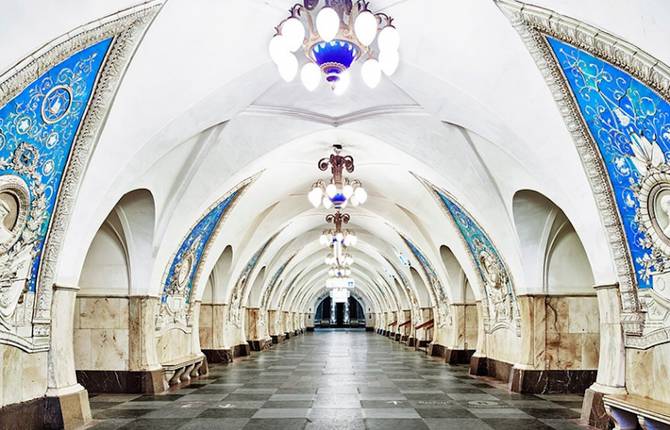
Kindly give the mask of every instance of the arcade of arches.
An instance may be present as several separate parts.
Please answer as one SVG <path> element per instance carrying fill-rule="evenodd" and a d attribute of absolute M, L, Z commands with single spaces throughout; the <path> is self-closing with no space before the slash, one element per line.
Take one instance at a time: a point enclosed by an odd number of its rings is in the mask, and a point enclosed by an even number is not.
<path fill-rule="evenodd" d="M 511 0 L 373 0 L 369 1 L 297 0 L 139 0 L 74 1 L 9 0 L 0 14 L 0 358 L 0 428 L 585 428 L 658 429 L 670 427 L 670 123 L 670 6 L 665 0 L 534 0 L 533 5 Z M 277 26 L 292 13 L 298 18 L 330 5 L 344 21 L 369 6 L 380 27 L 375 45 L 362 49 L 363 29 L 335 31 L 350 42 L 325 42 L 289 53 L 289 25 Z M 336 210 L 357 241 L 319 240 Z M 317 162 L 332 155 L 352 157 L 343 179 Z M 325 38 L 326 13 L 303 42 Z M 332 178 L 342 191 L 351 204 L 343 208 L 327 185 Z M 344 54 L 358 56 L 351 65 L 340 65 Z M 338 61 L 313 65 L 336 53 Z"/>

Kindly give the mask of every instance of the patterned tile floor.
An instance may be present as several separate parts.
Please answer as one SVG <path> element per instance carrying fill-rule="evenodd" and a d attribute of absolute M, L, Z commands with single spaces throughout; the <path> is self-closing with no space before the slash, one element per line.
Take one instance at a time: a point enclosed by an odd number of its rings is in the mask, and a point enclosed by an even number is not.
<path fill-rule="evenodd" d="M 344 429 L 456 429 L 460 430 L 477 429 L 575 429 L 588 428 L 577 424 L 582 398 L 575 395 L 555 395 L 539 396 L 510 393 L 503 384 L 469 377 L 466 366 L 449 366 L 384 337 L 362 331 L 334 331 L 308 333 L 228 366 L 211 366 L 209 375 L 184 388 L 160 395 L 91 395 L 91 405 L 94 421 L 90 427 L 96 429 Z"/>

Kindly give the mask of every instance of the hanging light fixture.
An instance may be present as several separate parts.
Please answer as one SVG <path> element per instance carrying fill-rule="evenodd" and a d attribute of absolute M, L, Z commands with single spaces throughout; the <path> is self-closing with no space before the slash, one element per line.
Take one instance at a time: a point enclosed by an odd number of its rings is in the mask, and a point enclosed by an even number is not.
<path fill-rule="evenodd" d="M 336 95 L 345 93 L 351 78 L 349 70 L 353 63 L 360 60 L 365 62 L 361 72 L 365 84 L 372 88 L 377 86 L 381 77 L 381 72 L 389 76 L 395 72 L 399 63 L 399 34 L 393 23 L 393 18 L 383 13 L 374 13 L 369 10 L 369 2 L 362 0 L 305 0 L 301 3 L 297 3 L 289 10 L 290 15 L 275 28 L 276 32 L 269 45 L 270 56 L 277 66 L 283 79 L 290 81 L 295 77 L 294 65 L 299 61 L 292 53 L 302 48 L 305 58 L 300 75 L 303 84 L 310 91 L 316 89 L 323 78 L 331 87 Z M 316 65 L 320 71 L 318 81 L 314 72 L 314 68 L 309 65 Z M 368 63 L 373 59 L 376 63 Z"/>
<path fill-rule="evenodd" d="M 354 170 L 354 161 L 352 156 L 344 156 L 340 155 L 341 149 L 341 145 L 333 145 L 334 151 L 329 157 L 323 158 L 318 162 L 318 166 L 321 171 L 326 171 L 330 165 L 332 176 L 327 184 L 322 180 L 315 182 L 308 194 L 308 199 L 315 208 L 322 206 L 327 209 L 334 208 L 338 210 L 344 209 L 349 204 L 355 207 L 364 204 L 367 200 L 368 196 L 360 181 L 356 180 L 352 180 L 343 176 L 344 169 L 351 174 Z"/>

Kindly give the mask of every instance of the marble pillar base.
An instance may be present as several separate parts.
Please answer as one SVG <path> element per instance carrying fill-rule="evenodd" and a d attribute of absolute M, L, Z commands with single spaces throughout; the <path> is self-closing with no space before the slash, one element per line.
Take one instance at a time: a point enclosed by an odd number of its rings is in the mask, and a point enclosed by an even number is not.
<path fill-rule="evenodd" d="M 223 363 L 225 364 L 233 362 L 233 354 L 231 349 L 203 349 L 202 351 L 205 356 L 208 363 Z"/>
<path fill-rule="evenodd" d="M 233 358 L 248 356 L 250 355 L 250 349 L 248 344 L 241 344 L 233 347 Z"/>
<path fill-rule="evenodd" d="M 413 337 L 409 337 L 407 341 L 407 345 L 411 347 L 414 347 L 416 343 L 416 339 Z"/>
<path fill-rule="evenodd" d="M 445 355 L 445 359 L 446 363 L 454 365 L 457 364 L 469 364 L 472 357 L 476 350 L 464 350 L 452 349 L 446 348 Z"/>
<path fill-rule="evenodd" d="M 607 430 L 612 427 L 611 419 L 606 410 L 603 400 L 605 394 L 589 388 L 585 390 L 581 416 L 581 420 L 582 422 L 599 429 Z"/>
<path fill-rule="evenodd" d="M 278 344 L 283 342 L 286 340 L 286 336 L 283 334 L 279 335 L 271 335 L 272 343 L 274 344 Z"/>
<path fill-rule="evenodd" d="M 370 332 L 375 331 L 374 327 L 367 327 L 366 325 L 365 330 L 366 332 Z"/>
<path fill-rule="evenodd" d="M 446 352 L 447 348 L 441 345 L 437 344 L 431 344 L 428 346 L 428 350 L 427 352 L 429 356 L 438 357 L 445 357 Z"/>
<path fill-rule="evenodd" d="M 400 341 L 401 339 L 401 334 L 399 333 L 395 333 L 394 336 L 393 336 L 396 341 Z"/>
<path fill-rule="evenodd" d="M 272 344 L 272 339 L 261 339 L 257 340 L 252 340 L 248 341 L 249 346 L 251 351 L 264 351 L 270 349 L 270 348 Z"/>
<path fill-rule="evenodd" d="M 482 357 L 473 355 L 470 361 L 470 374 L 477 376 L 488 376 L 506 382 L 508 382 L 512 373 L 513 365 L 509 363 L 486 357 Z"/>
<path fill-rule="evenodd" d="M 597 370 L 534 370 L 513 368 L 510 380 L 510 390 L 514 392 L 532 394 L 556 394 L 583 393 L 595 382 L 597 374 Z"/>
<path fill-rule="evenodd" d="M 117 371 L 95 370 L 76 370 L 77 381 L 89 392 L 98 393 L 144 393 L 148 394 L 162 392 L 163 390 L 163 383 L 162 368 L 157 370 L 139 371 Z"/>
<path fill-rule="evenodd" d="M 313 327 L 307 327 L 306 330 L 308 332 L 314 332 L 315 330 L 315 328 Z"/>
<path fill-rule="evenodd" d="M 43 429 L 74 429 L 79 428 L 92 420 L 88 396 L 88 392 L 83 389 L 73 393 L 63 395 L 44 398 L 44 413 L 43 417 L 44 421 Z M 19 421 L 15 422 L 14 425 L 18 422 L 23 423 L 23 419 L 19 417 Z M 26 428 L 22 425 L 15 428 Z"/>

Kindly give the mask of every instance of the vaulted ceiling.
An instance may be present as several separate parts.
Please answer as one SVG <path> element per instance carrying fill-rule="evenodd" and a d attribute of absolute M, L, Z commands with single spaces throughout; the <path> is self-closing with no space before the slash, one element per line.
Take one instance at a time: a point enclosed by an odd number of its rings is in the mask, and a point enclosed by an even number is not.
<path fill-rule="evenodd" d="M 152 274 L 149 283 L 134 286 L 134 293 L 158 294 L 165 268 L 182 238 L 208 207 L 243 180 L 260 173 L 227 216 L 212 245 L 202 271 L 210 274 L 227 245 L 234 249 L 230 280 L 218 284 L 216 296 L 224 301 L 236 277 L 268 239 L 276 235 L 262 255 L 253 276 L 265 277 L 247 298 L 250 307 L 258 304 L 272 277 L 282 268 L 270 299 L 276 306 L 281 299 L 309 305 L 322 292 L 324 251 L 316 241 L 325 224 L 325 211 L 312 209 L 305 196 L 314 180 L 325 177 L 315 162 L 328 154 L 334 143 L 356 158 L 355 177 L 362 181 L 371 196 L 364 207 L 349 210 L 360 241 L 354 252 L 358 293 L 372 303 L 396 300 L 406 307 L 408 298 L 392 278 L 412 277 L 397 255 L 412 256 L 400 233 L 410 239 L 426 255 L 449 290 L 451 302 L 465 301 L 463 288 L 442 262 L 440 246 L 447 245 L 469 280 L 478 279 L 461 238 L 435 197 L 416 177 L 420 176 L 453 195 L 489 234 L 514 275 L 518 292 L 535 291 L 542 286 L 525 271 L 514 218 L 513 197 L 518 190 L 531 189 L 543 194 L 565 213 L 582 241 L 597 283 L 614 282 L 615 276 L 592 194 L 572 141 L 540 72 L 514 29 L 492 0 L 372 0 L 372 7 L 393 15 L 401 35 L 401 64 L 396 74 L 372 90 L 355 78 L 346 94 L 338 97 L 325 87 L 310 93 L 298 82 L 282 82 L 266 50 L 275 25 L 286 16 L 291 1 L 168 0 L 145 36 L 128 69 L 85 175 L 66 240 L 58 282 L 77 284 L 87 247 L 102 223 L 123 195 L 138 188 L 148 189 L 156 202 Z M 0 67 L 7 69 L 42 44 L 82 24 L 136 3 L 128 0 L 90 2 L 30 0 L 4 11 L 0 39 L 14 41 L 0 50 Z M 670 19 L 670 9 L 659 7 L 663 0 L 641 2 L 618 1 L 538 0 L 534 3 L 591 23 L 636 44 L 667 63 L 670 51 L 664 27 Z M 420 305 L 428 305 L 429 296 L 424 287 L 413 285 Z M 197 291 L 202 296 L 208 276 L 202 276 Z"/>

